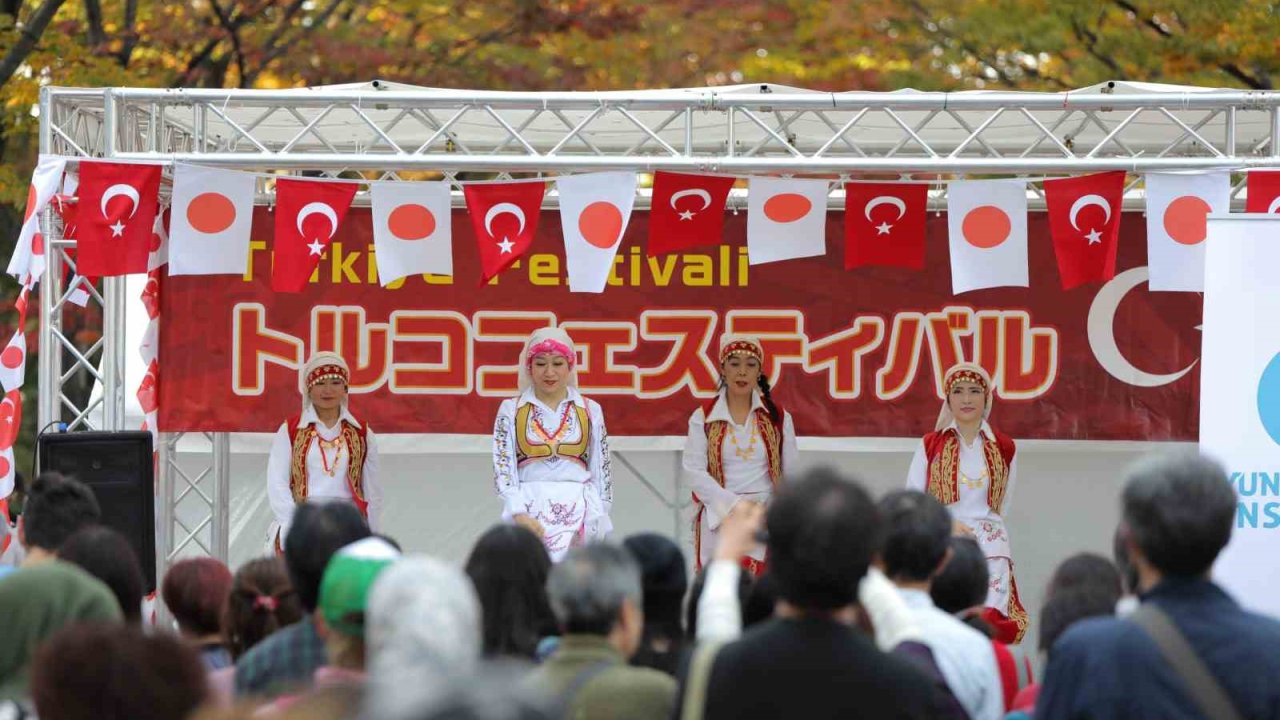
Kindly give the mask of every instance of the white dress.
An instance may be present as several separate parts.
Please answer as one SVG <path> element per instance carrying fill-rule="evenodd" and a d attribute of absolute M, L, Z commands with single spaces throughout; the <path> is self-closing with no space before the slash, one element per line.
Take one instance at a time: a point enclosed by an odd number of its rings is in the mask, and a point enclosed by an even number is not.
<path fill-rule="evenodd" d="M 959 463 L 957 478 L 958 501 L 948 507 L 952 517 L 966 526 L 971 530 L 987 558 L 989 573 L 989 584 L 986 605 L 1007 613 L 1013 572 L 1009 538 L 1003 517 L 1011 509 L 1016 480 L 1017 454 L 1010 463 L 1001 512 L 997 512 L 988 506 L 989 480 L 985 454 L 979 437 L 971 444 L 967 444 L 961 439 L 959 443 Z M 907 489 L 927 492 L 928 462 L 923 438 L 916 450 L 907 477 Z M 984 420 L 979 432 L 994 441 L 994 432 Z M 956 429 L 954 421 L 947 429 Z"/>
<path fill-rule="evenodd" d="M 729 412 L 726 397 L 722 391 L 708 418 L 701 407 L 691 415 L 682 460 L 685 482 L 706 508 L 700 526 L 699 549 L 699 564 L 704 567 L 710 563 L 718 538 L 718 527 L 740 499 L 746 499 L 767 504 L 772 496 L 773 484 L 768 471 L 768 456 L 756 426 L 755 411 L 763 407 L 760 393 L 753 393 L 752 406 L 745 423 L 736 425 Z M 723 421 L 728 423 L 722 457 L 725 486 L 721 486 L 708 472 L 706 422 Z M 792 415 L 784 411 L 781 457 L 784 472 L 793 469 L 798 458 L 798 451 Z M 749 556 L 758 561 L 764 561 L 764 545 L 758 545 Z"/>
<path fill-rule="evenodd" d="M 570 388 L 564 400 L 553 410 L 538 399 L 533 389 L 526 390 L 519 397 L 503 400 L 495 420 L 493 454 L 495 488 L 503 503 L 502 519 L 508 522 L 516 515 L 525 514 L 539 521 L 544 529 L 544 544 L 553 561 L 560 561 L 571 546 L 605 538 L 611 530 L 612 483 L 607 433 L 600 404 L 582 396 L 576 388 Z M 589 426 L 588 442 L 582 457 L 563 456 L 553 453 L 547 458 L 527 458 L 522 464 L 515 435 L 517 410 L 531 405 L 530 420 L 525 428 L 525 442 L 531 446 L 547 446 L 547 440 L 539 434 L 539 428 L 550 437 L 556 438 L 560 447 L 582 443 L 584 429 L 580 425 L 575 407 L 586 410 Z"/>
<path fill-rule="evenodd" d="M 268 498 L 275 518 L 268 531 L 268 547 L 273 549 L 278 532 L 283 547 L 283 539 L 288 533 L 296 506 L 290 487 L 290 466 L 292 455 L 292 440 L 286 421 L 279 428 L 273 439 L 267 468 L 267 484 Z M 319 443 L 313 442 L 308 449 L 306 458 L 308 499 L 322 499 L 354 502 L 347 481 L 349 451 L 342 451 L 335 462 L 332 457 L 323 457 Z M 378 476 L 378 461 L 377 442 L 373 431 L 366 428 L 366 455 L 363 466 L 362 484 L 367 503 L 368 523 L 374 532 L 380 531 L 383 495 Z M 299 428 L 314 423 L 319 437 L 329 442 L 338 437 L 343 419 L 357 427 L 362 425 L 344 406 L 337 424 L 328 428 L 319 419 L 313 407 L 307 407 L 299 418 Z M 333 469 L 332 476 L 325 468 L 326 460 Z"/>

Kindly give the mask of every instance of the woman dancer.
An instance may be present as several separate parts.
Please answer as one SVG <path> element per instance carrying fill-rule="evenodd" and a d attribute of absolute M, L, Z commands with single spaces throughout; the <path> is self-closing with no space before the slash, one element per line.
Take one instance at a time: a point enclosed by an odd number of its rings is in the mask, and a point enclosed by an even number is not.
<path fill-rule="evenodd" d="M 582 396 L 576 388 L 576 352 L 569 334 L 558 328 L 544 328 L 534 332 L 524 346 L 519 361 L 519 396 L 502 401 L 495 420 L 493 454 L 496 489 L 503 502 L 502 519 L 522 523 L 540 535 L 553 562 L 561 559 L 571 546 L 603 538 L 611 531 L 612 486 L 608 443 L 603 414 L 599 404 Z"/>
<path fill-rule="evenodd" d="M 713 555 L 721 522 L 741 503 L 767 504 L 784 473 L 794 469 L 798 454 L 793 418 L 772 399 L 768 380 L 762 372 L 764 352 L 757 338 L 731 334 L 722 339 L 719 357 L 721 374 L 719 395 L 711 402 L 691 415 L 683 456 L 683 468 L 698 507 L 694 521 L 695 561 L 698 569 L 709 562 Z M 743 567 L 758 576 L 765 570 L 764 547 L 758 544 L 742 561 Z"/>
<path fill-rule="evenodd" d="M 332 352 L 318 352 L 308 361 L 299 373 L 299 389 L 302 395 L 302 412 L 281 425 L 272 444 L 267 471 L 268 498 L 275 517 L 268 534 L 268 546 L 281 553 L 297 504 L 309 499 L 324 499 L 351 502 L 359 509 L 375 532 L 380 528 L 382 492 L 377 475 L 378 454 L 374 433 L 352 415 L 348 407 L 349 370 L 344 358 Z"/>
<path fill-rule="evenodd" d="M 999 640 L 1008 644 L 1019 643 L 1027 627 L 1027 615 L 1018 594 L 1004 516 L 1009 510 L 1016 477 L 1016 445 L 1012 438 L 994 429 L 988 423 L 993 399 L 991 378 L 982 367 L 971 363 L 960 363 L 949 369 L 944 376 L 945 399 L 934 431 L 925 435 L 915 453 L 907 477 L 907 488 L 929 493 L 949 508 L 958 534 L 974 536 L 987 558 L 989 581 L 984 617 L 997 631 Z"/>

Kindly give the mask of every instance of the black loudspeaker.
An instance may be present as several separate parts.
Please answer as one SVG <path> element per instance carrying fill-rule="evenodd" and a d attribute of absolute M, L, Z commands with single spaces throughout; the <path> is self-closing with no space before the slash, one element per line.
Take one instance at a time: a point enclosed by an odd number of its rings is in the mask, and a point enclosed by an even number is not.
<path fill-rule="evenodd" d="M 119 532 L 128 539 L 141 564 L 148 594 L 156 589 L 156 562 L 153 454 L 152 434 L 145 431 L 124 431 L 120 432 L 85 432 L 42 434 L 37 443 L 40 472 L 53 471 L 78 480 L 91 488 L 100 506 L 102 524 Z"/>

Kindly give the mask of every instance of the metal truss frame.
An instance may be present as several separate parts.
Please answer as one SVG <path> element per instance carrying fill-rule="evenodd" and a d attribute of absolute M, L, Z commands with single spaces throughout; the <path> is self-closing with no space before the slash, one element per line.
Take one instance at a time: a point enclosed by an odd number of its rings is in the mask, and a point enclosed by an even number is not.
<path fill-rule="evenodd" d="M 591 93 L 496 92 L 407 88 L 374 82 L 367 85 L 280 91 L 116 88 L 98 89 L 43 88 L 40 100 L 40 152 L 78 158 L 108 158 L 119 161 L 184 162 L 274 173 L 340 174 L 360 171 L 366 179 L 399 179 L 402 171 L 433 171 L 456 183 L 464 173 L 488 173 L 499 178 L 612 169 L 817 175 L 835 178 L 897 177 L 934 182 L 961 175 L 1035 177 L 1100 171 L 1227 170 L 1280 166 L 1280 93 L 1122 87 L 1071 93 L 820 93 L 763 85 L 748 88 Z M 64 267 L 73 264 L 50 212 L 45 216 L 46 237 L 51 238 L 48 273 L 41 287 L 41 347 L 66 350 L 40 353 L 39 423 L 63 420 L 75 427 L 90 426 L 91 413 L 101 406 L 102 429 L 124 429 L 124 281 L 108 278 L 92 299 L 103 307 L 102 337 L 83 353 L 63 333 Z M 208 463 L 192 476 L 175 462 L 180 435 L 163 434 L 160 451 L 159 556 L 164 564 L 191 550 L 227 558 L 229 444 L 226 434 L 206 434 Z M 102 383 L 103 394 L 80 407 L 63 390 L 78 372 Z M 677 501 L 661 498 L 676 513 Z"/>

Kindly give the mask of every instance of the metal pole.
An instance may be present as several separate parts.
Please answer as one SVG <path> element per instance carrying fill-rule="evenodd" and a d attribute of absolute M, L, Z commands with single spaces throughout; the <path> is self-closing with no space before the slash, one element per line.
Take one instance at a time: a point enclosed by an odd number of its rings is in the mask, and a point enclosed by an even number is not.
<path fill-rule="evenodd" d="M 174 493 L 175 483 L 173 465 L 177 459 L 177 445 L 182 433 L 159 433 L 158 459 L 159 475 L 158 499 L 155 516 L 156 522 L 156 542 L 157 578 L 164 578 L 172 564 L 173 529 L 174 525 Z M 162 601 L 156 600 L 157 626 L 166 627 L 170 614 Z"/>
<path fill-rule="evenodd" d="M 229 432 L 212 433 L 212 462 L 214 481 L 211 535 L 213 556 L 225 563 L 229 563 L 230 493 L 230 453 Z"/>

